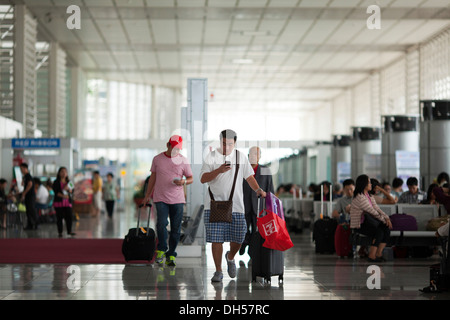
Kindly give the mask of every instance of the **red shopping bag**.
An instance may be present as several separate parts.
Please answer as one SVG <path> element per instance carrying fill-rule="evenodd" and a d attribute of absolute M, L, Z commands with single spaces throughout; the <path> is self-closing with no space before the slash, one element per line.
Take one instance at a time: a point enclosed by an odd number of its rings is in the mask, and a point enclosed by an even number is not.
<path fill-rule="evenodd" d="M 276 250 L 283 251 L 287 250 L 293 246 L 292 242 L 287 229 L 285 220 L 281 219 L 278 215 L 268 210 L 264 210 L 259 213 L 257 221 L 257 226 L 260 234 L 265 240 L 263 247 Z M 261 213 L 266 212 L 265 216 L 261 217 Z"/>

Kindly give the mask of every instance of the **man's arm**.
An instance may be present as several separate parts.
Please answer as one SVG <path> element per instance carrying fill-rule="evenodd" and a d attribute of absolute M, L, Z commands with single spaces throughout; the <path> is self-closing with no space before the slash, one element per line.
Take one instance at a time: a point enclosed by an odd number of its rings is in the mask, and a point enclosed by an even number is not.
<path fill-rule="evenodd" d="M 154 172 L 152 172 L 147 186 L 147 190 L 143 201 L 142 204 L 144 204 L 144 205 L 148 203 L 150 199 L 151 195 L 153 191 L 156 179 L 156 173 Z"/>
<path fill-rule="evenodd" d="M 200 182 L 203 184 L 209 182 L 213 180 L 220 174 L 228 171 L 231 170 L 231 167 L 224 164 L 223 163 L 220 167 L 210 172 L 205 172 L 201 177 Z"/>
<path fill-rule="evenodd" d="M 193 183 L 193 176 L 189 176 L 191 177 L 186 177 L 185 179 L 175 180 L 174 183 L 179 186 L 188 185 Z"/>
<path fill-rule="evenodd" d="M 252 174 L 246 180 L 249 185 L 250 186 L 252 190 L 256 192 L 258 196 L 266 197 L 266 192 L 260 188 L 260 187 L 258 183 Z"/>
<path fill-rule="evenodd" d="M 193 176 L 188 176 L 190 177 L 186 177 L 185 182 L 186 185 L 192 184 L 193 182 Z"/>
<path fill-rule="evenodd" d="M 24 192 L 23 190 L 22 195 L 21 199 L 24 200 L 26 195 L 32 187 L 33 185 L 32 181 L 30 181 L 27 183 L 27 187 L 26 185 Z"/>
<path fill-rule="evenodd" d="M 396 202 L 396 201 L 392 195 L 383 188 L 379 186 L 377 186 L 376 189 L 377 190 L 381 192 L 385 197 L 383 200 L 382 204 L 395 204 Z"/>

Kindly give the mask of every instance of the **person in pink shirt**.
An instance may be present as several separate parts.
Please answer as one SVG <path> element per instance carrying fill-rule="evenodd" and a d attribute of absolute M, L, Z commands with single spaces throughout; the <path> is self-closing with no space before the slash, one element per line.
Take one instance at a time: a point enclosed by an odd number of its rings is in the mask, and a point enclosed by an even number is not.
<path fill-rule="evenodd" d="M 151 168 L 151 174 L 143 204 L 147 204 L 152 199 L 157 211 L 157 223 L 156 228 L 158 239 L 158 244 L 155 261 L 160 264 L 166 256 L 166 264 L 169 266 L 175 266 L 176 248 L 179 243 L 184 204 L 186 203 L 184 186 L 193 183 L 193 175 L 188 159 L 179 153 L 182 148 L 182 136 L 174 135 L 169 140 L 166 151 L 161 153 L 154 157 Z M 168 217 L 170 220 L 171 229 L 169 238 L 167 233 Z"/>
<path fill-rule="evenodd" d="M 63 226 L 63 219 L 66 223 L 67 233 L 69 236 L 73 236 L 76 234 L 72 232 L 72 209 L 71 196 L 70 196 L 73 191 L 68 175 L 67 167 L 60 167 L 57 173 L 56 179 L 53 183 L 53 189 L 55 196 L 53 206 L 55 208 L 57 221 L 58 236 L 62 238 Z"/>

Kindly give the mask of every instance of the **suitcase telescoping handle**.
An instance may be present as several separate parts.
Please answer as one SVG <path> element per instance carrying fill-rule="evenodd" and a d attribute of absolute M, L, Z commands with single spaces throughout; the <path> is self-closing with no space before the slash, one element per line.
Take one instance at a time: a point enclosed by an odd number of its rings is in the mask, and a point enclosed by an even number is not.
<path fill-rule="evenodd" d="M 261 201 L 263 204 L 263 211 L 265 208 L 265 198 L 263 198 L 260 196 L 256 197 L 258 198 L 257 205 L 257 218 L 261 217 L 260 216 L 261 205 L 260 207 Z"/>
<path fill-rule="evenodd" d="M 152 205 L 151 203 L 146 203 L 145 206 L 149 208 L 148 217 L 147 226 L 147 230 L 148 230 L 149 230 L 150 224 L 150 220 L 151 212 L 150 212 Z M 140 217 L 141 210 L 137 210 L 139 211 L 138 216 L 136 232 L 136 236 L 138 236 L 139 231 Z M 144 205 L 144 204 L 140 204 L 138 207 L 139 209 L 143 207 Z M 147 237 L 148 235 L 149 237 L 149 232 L 147 231 Z"/>
<path fill-rule="evenodd" d="M 266 205 L 265 200 L 265 198 L 262 198 L 262 197 L 258 195 L 257 198 L 258 199 L 257 204 L 257 218 L 261 217 L 260 216 L 260 210 L 261 206 L 260 205 L 262 201 L 263 204 L 263 210 L 264 210 Z M 258 228 L 256 225 L 256 230 L 258 233 Z"/>

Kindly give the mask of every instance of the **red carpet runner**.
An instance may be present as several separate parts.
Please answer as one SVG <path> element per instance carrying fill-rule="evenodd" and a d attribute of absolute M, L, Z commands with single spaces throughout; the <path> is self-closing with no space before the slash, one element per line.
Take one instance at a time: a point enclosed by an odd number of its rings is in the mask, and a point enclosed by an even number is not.
<path fill-rule="evenodd" d="M 0 239 L 0 264 L 54 264 L 58 263 L 65 264 L 122 264 L 126 263 L 122 253 L 122 239 L 54 239 L 28 238 L 24 239 L 20 238 L 12 239 Z"/>

